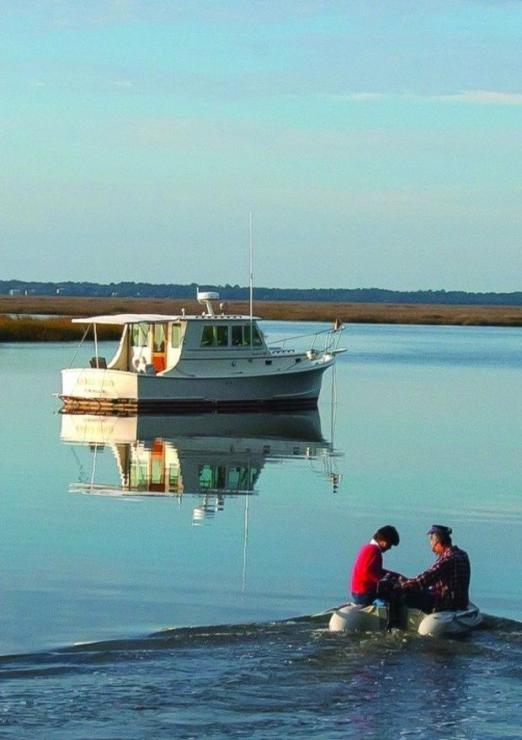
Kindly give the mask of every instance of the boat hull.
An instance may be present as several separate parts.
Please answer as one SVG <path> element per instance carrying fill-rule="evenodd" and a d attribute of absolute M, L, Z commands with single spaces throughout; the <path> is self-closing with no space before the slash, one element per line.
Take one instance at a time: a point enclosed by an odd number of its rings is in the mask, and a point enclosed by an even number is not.
<path fill-rule="evenodd" d="M 427 614 L 417 609 L 408 608 L 404 607 L 399 614 L 398 627 L 405 630 L 416 632 L 422 636 L 439 637 L 466 633 L 478 626 L 483 621 L 479 610 L 475 605 L 470 603 L 467 609 L 458 611 L 444 611 Z M 388 607 L 384 605 L 372 605 L 364 607 L 353 604 L 347 604 L 333 610 L 328 629 L 333 632 L 378 632 L 385 631 L 388 627 Z"/>
<path fill-rule="evenodd" d="M 281 372 L 239 377 L 195 377 L 148 375 L 101 368 L 83 369 L 68 369 L 62 371 L 62 391 L 60 395 L 66 412 L 83 411 L 97 412 L 118 411 L 136 412 L 208 409 L 241 409 L 246 410 L 264 408 L 315 408 L 320 391 L 323 373 L 332 363 L 323 362 L 310 368 L 292 372 Z"/>

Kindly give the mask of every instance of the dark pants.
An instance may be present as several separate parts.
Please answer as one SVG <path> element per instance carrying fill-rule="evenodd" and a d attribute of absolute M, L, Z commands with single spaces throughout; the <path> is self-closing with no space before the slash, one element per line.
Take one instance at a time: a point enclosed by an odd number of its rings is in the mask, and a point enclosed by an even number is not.
<path fill-rule="evenodd" d="M 416 608 L 428 614 L 432 612 L 434 608 L 436 600 L 435 596 L 431 591 L 427 590 L 417 591 L 409 590 L 404 593 L 403 602 L 405 606 L 412 608 Z"/>
<path fill-rule="evenodd" d="M 352 592 L 352 600 L 354 604 L 363 606 L 367 606 L 372 604 L 376 597 L 376 593 L 362 594 L 356 594 Z"/>

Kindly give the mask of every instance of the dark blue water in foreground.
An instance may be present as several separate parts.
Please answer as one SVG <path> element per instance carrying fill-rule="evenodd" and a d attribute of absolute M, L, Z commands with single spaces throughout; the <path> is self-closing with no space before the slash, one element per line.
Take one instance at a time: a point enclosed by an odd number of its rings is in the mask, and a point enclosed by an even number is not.
<path fill-rule="evenodd" d="M 193 416 L 131 420 L 66 417 L 57 414 L 58 369 L 69 364 L 75 349 L 65 345 L 4 345 L 0 348 L 2 483 L 0 498 L 0 737 L 104 738 L 181 737 L 392 737 L 428 735 L 437 738 L 519 737 L 522 664 L 521 524 L 522 332 L 510 329 L 350 326 L 335 377 L 326 376 L 318 414 Z M 390 522 L 400 528 L 401 545 L 386 556 L 390 566 L 412 576 L 432 562 L 424 532 L 433 521 L 453 525 L 457 542 L 472 559 L 472 599 L 489 615 L 483 628 L 461 640 L 431 640 L 404 633 L 353 637 L 327 633 L 325 618 L 288 619 L 317 613 L 345 599 L 347 574 L 356 549 L 379 525 Z M 272 338 L 309 331 L 310 326 L 267 325 Z"/>
<path fill-rule="evenodd" d="M 522 625 L 504 620 L 488 620 L 485 627 L 466 639 L 437 641 L 399 632 L 368 636 L 341 636 L 327 632 L 318 620 L 175 630 L 146 638 L 73 647 L 57 652 L 0 660 L 2 710 L 0 735 L 18 737 L 88 738 L 199 737 L 393 737 L 411 736 L 445 738 L 519 737 L 520 683 L 522 676 Z"/>

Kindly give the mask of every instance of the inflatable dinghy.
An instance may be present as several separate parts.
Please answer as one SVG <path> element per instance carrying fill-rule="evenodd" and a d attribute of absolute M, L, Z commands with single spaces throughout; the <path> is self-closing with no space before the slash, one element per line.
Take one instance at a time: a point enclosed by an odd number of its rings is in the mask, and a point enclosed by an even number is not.
<path fill-rule="evenodd" d="M 402 607 L 398 612 L 394 626 L 409 631 L 414 631 L 423 636 L 440 637 L 446 635 L 454 635 L 463 634 L 478 626 L 482 620 L 482 616 L 478 608 L 470 602 L 467 609 L 456 611 L 443 611 L 427 614 L 417 609 Z M 385 631 L 390 625 L 388 605 L 384 604 L 375 604 L 365 607 L 349 603 L 333 610 L 329 625 L 329 630 L 335 632 L 372 632 Z"/>

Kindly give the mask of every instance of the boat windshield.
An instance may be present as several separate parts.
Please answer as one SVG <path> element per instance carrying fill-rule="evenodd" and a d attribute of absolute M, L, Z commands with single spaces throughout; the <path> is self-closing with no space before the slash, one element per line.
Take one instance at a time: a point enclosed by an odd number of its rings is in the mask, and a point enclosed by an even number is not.
<path fill-rule="evenodd" d="M 201 338 L 201 347 L 221 347 L 228 346 L 228 326 L 224 325 L 208 325 L 203 327 L 203 330 Z"/>
<path fill-rule="evenodd" d="M 231 326 L 215 324 L 208 324 L 202 328 L 201 341 L 201 347 L 223 347 L 232 346 L 238 348 L 246 348 L 252 346 L 257 347 L 261 347 L 263 343 L 262 335 L 256 325 L 244 324 L 235 324 Z"/>
<path fill-rule="evenodd" d="M 248 347 L 252 345 L 257 347 L 262 346 L 262 337 L 255 323 L 252 327 L 252 343 L 251 340 L 251 328 L 249 323 L 245 325 L 234 325 L 232 328 L 232 346 L 239 347 Z"/>

